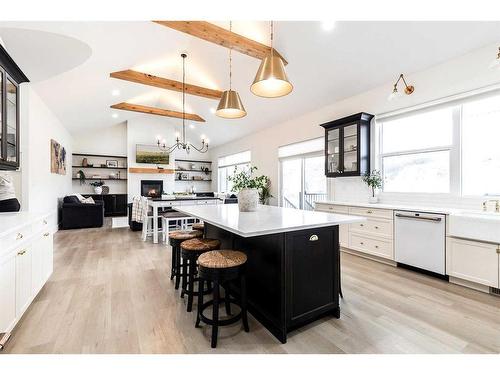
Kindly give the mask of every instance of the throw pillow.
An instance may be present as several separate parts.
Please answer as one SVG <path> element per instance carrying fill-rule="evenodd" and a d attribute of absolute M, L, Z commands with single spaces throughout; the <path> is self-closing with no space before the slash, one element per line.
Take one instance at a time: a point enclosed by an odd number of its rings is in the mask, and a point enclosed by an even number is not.
<path fill-rule="evenodd" d="M 81 203 L 86 204 L 95 204 L 95 202 L 92 197 L 87 197 L 89 198 L 84 198 L 81 202 Z"/>

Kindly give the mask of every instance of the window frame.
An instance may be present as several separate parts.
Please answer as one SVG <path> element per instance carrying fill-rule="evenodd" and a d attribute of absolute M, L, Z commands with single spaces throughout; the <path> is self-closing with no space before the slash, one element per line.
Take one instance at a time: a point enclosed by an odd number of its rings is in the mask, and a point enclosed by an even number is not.
<path fill-rule="evenodd" d="M 251 150 L 245 150 L 243 151 L 237 152 L 220 156 L 217 160 L 217 186 L 218 192 L 231 193 L 233 192 L 231 191 L 222 191 L 221 188 L 221 184 L 220 173 L 221 169 L 227 169 L 229 168 L 234 169 L 234 167 L 240 166 L 251 165 Z M 227 157 L 236 155 L 239 154 L 246 153 L 248 152 L 249 154 L 249 160 L 244 162 L 235 163 L 229 164 L 225 164 L 222 166 L 220 166 L 220 160 Z M 225 182 L 227 188 L 227 175 L 226 177 L 226 181 L 223 181 Z"/>

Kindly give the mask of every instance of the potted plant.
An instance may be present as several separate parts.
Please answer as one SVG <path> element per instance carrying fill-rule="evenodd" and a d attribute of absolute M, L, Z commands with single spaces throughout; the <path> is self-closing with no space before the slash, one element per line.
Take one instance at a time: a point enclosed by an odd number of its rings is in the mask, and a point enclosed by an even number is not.
<path fill-rule="evenodd" d="M 102 187 L 104 184 L 104 182 L 100 181 L 95 181 L 90 183 L 90 185 L 94 187 L 94 190 L 95 194 L 101 194 L 102 192 Z"/>
<path fill-rule="evenodd" d="M 382 187 L 382 182 L 383 182 L 380 171 L 374 170 L 370 173 L 366 173 L 363 177 L 363 181 L 370 187 L 372 191 L 372 195 L 369 199 L 369 203 L 376 203 L 378 202 L 378 198 L 375 194 L 375 189 Z"/>
<path fill-rule="evenodd" d="M 79 179 L 80 185 L 84 185 L 86 182 L 86 178 L 85 174 L 83 170 L 79 170 L 76 174 L 76 177 Z"/>
<path fill-rule="evenodd" d="M 248 169 L 242 170 L 238 172 L 236 167 L 232 176 L 228 176 L 228 181 L 232 182 L 234 191 L 238 192 L 238 204 L 240 212 L 247 212 L 256 211 L 259 202 L 265 204 L 272 195 L 270 193 L 270 182 L 269 177 L 261 175 L 262 176 L 253 177 L 253 173 L 257 170 L 257 167 L 253 166 Z"/>

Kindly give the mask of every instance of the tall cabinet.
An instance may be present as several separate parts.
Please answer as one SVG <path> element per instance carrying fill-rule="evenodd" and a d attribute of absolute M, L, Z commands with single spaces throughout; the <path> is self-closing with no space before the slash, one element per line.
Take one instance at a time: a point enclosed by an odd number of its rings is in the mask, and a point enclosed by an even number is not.
<path fill-rule="evenodd" d="M 30 82 L 24 74 L 2 46 L 0 44 L 0 170 L 14 170 L 19 168 L 19 148 L 20 143 L 19 118 L 19 84 L 25 82 Z"/>
<path fill-rule="evenodd" d="M 370 171 L 370 124 L 371 120 L 374 116 L 370 114 L 362 112 L 357 114 L 325 123 L 320 125 L 325 128 L 325 174 L 327 177 L 360 176 Z"/>

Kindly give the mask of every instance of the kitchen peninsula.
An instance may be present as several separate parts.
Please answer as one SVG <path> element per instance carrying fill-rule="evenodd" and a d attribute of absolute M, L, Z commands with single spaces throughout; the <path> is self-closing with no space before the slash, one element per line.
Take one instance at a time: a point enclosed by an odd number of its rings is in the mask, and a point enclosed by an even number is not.
<path fill-rule="evenodd" d="M 248 257 L 247 266 L 247 291 L 249 310 L 277 339 L 286 344 L 288 332 L 328 314 L 340 318 L 339 295 L 339 256 L 338 225 L 364 221 L 360 217 L 269 206 L 259 206 L 257 212 L 240 212 L 237 205 L 218 205 L 175 207 L 179 211 L 204 221 L 207 237 L 220 239 L 223 249 L 236 249 L 245 252 Z M 233 287 L 237 294 L 237 286 Z"/>

